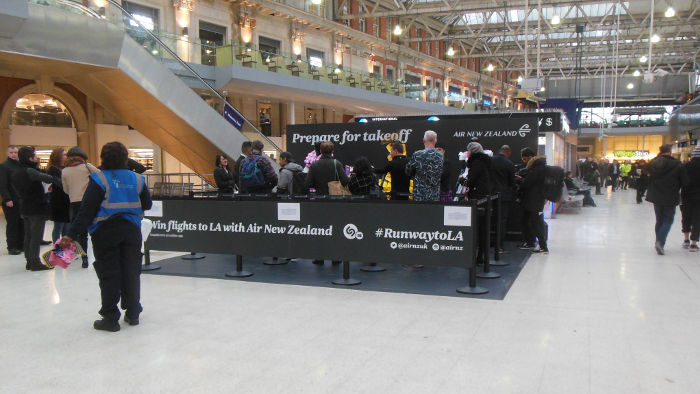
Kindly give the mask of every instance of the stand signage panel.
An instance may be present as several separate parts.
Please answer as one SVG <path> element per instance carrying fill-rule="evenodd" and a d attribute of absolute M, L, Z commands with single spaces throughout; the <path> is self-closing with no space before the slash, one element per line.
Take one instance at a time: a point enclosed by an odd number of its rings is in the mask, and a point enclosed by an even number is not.
<path fill-rule="evenodd" d="M 466 151 L 466 147 L 473 139 L 477 139 L 484 148 L 497 153 L 501 145 L 510 145 L 512 152 L 511 160 L 516 164 L 520 162 L 520 150 L 526 146 L 536 150 L 538 146 L 539 114 L 534 114 L 480 115 L 459 117 L 447 115 L 436 121 L 430 121 L 423 119 L 403 119 L 357 123 L 291 125 L 287 127 L 287 148 L 301 164 L 316 142 L 332 141 L 335 146 L 334 156 L 345 165 L 353 165 L 357 157 L 364 156 L 376 167 L 384 167 L 389 153 L 389 144 L 396 140 L 404 144 L 408 158 L 416 151 L 424 148 L 422 140 L 425 132 L 430 129 L 438 134 L 438 142 L 445 144 L 447 159 L 452 167 L 450 184 L 455 186 L 459 168 L 459 153 Z"/>
<path fill-rule="evenodd" d="M 470 267 L 472 255 L 472 207 L 460 205 L 400 203 L 392 204 L 372 202 L 260 201 L 164 200 L 160 217 L 153 217 L 153 228 L 146 245 L 149 250 L 154 250 L 233 254 L 248 256 L 266 256 L 396 263 L 426 264 Z"/>

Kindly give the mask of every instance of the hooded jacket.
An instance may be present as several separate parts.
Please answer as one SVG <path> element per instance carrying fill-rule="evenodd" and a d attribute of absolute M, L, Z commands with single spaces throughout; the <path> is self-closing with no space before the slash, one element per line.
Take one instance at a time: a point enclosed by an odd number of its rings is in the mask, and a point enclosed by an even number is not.
<path fill-rule="evenodd" d="M 648 171 L 650 175 L 647 193 L 647 201 L 663 206 L 675 206 L 679 204 L 679 192 L 682 187 L 688 185 L 688 175 L 685 168 L 680 161 L 669 155 L 659 155 L 648 164 Z"/>
<path fill-rule="evenodd" d="M 545 204 L 545 198 L 543 193 L 546 164 L 546 157 L 542 155 L 531 158 L 526 165 L 527 173 L 520 186 L 521 204 L 525 211 L 534 212 L 542 212 Z"/>
<path fill-rule="evenodd" d="M 288 162 L 284 167 L 280 168 L 279 173 L 279 180 L 277 186 L 277 194 L 290 194 L 293 190 L 293 178 L 294 172 L 302 172 L 304 168 L 300 165 L 293 162 Z"/>
<path fill-rule="evenodd" d="M 467 168 L 469 168 L 466 181 L 466 185 L 468 188 L 467 197 L 470 199 L 478 199 L 487 197 L 491 191 L 491 181 L 490 177 L 491 167 L 491 159 L 486 153 L 471 153 L 467 162 Z"/>

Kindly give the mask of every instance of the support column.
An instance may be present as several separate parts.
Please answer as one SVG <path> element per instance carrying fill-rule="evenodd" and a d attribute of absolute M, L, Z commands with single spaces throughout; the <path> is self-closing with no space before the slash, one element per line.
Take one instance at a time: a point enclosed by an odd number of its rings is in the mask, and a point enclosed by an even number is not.
<path fill-rule="evenodd" d="M 8 128 L 0 128 L 0 153 L 0 157 L 4 158 L 7 148 L 10 144 L 10 129 Z"/>
<path fill-rule="evenodd" d="M 82 148 L 88 155 L 90 161 L 93 163 L 99 164 L 99 152 L 101 147 L 97 147 L 97 129 L 96 131 L 97 118 L 95 110 L 96 105 L 94 101 L 88 98 L 87 101 L 87 106 L 88 130 L 78 130 L 78 146 Z"/>

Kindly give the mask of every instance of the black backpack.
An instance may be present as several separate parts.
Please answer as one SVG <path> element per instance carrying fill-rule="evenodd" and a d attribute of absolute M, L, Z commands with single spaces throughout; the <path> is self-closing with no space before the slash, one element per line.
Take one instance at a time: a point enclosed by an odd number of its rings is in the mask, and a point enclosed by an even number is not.
<path fill-rule="evenodd" d="M 563 168 L 556 166 L 551 166 L 547 165 L 545 168 L 544 182 L 543 187 L 543 194 L 546 199 L 552 202 L 558 202 L 562 197 L 565 174 Z"/>
<path fill-rule="evenodd" d="M 292 172 L 292 190 L 290 190 L 290 194 L 298 195 L 305 193 L 306 173 L 301 170 L 288 170 Z"/>

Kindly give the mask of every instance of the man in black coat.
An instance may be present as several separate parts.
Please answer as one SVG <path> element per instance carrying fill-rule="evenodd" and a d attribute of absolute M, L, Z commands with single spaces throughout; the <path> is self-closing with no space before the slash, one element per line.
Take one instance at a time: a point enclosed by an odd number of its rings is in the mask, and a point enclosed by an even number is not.
<path fill-rule="evenodd" d="M 12 185 L 11 177 L 13 172 L 21 168 L 18 158 L 18 146 L 10 145 L 7 150 L 7 160 L 0 165 L 0 194 L 2 197 L 2 207 L 6 220 L 6 236 L 8 251 L 9 255 L 17 255 L 22 253 L 24 246 L 23 247 L 24 234 L 23 221 L 20 214 L 20 201 L 16 191 Z"/>
<path fill-rule="evenodd" d="M 510 160 L 511 152 L 511 148 L 507 145 L 503 145 L 499 150 L 499 152 L 493 155 L 491 162 L 491 182 L 493 191 L 500 194 L 501 206 L 501 235 L 505 234 L 510 213 L 514 208 L 513 206 L 516 198 L 515 191 L 515 168 L 514 163 Z M 498 240 L 498 248 L 503 250 L 503 240 L 502 238 Z"/>
<path fill-rule="evenodd" d="M 470 142 L 467 147 L 468 159 L 466 165 L 469 170 L 464 184 L 467 188 L 467 198 L 476 200 L 488 197 L 492 189 L 490 177 L 491 167 L 491 158 L 485 153 L 480 143 L 476 142 Z M 480 215 L 479 220 L 477 259 L 477 264 L 483 264 L 488 257 L 488 251 L 489 231 L 484 227 L 486 224 L 486 216 Z"/>
<path fill-rule="evenodd" d="M 681 162 L 671 156 L 671 144 L 665 144 L 660 147 L 660 154 L 648 164 L 647 168 L 650 175 L 646 199 L 654 204 L 656 219 L 655 231 L 656 235 L 655 249 L 658 255 L 664 255 L 664 248 L 666 240 L 674 219 L 676 206 L 679 204 L 679 192 L 682 187 L 688 185 L 688 176 L 686 171 Z"/>
<path fill-rule="evenodd" d="M 329 191 L 328 182 L 335 181 L 340 181 L 343 186 L 347 186 L 349 181 L 342 163 L 333 157 L 334 146 L 332 142 L 323 142 L 320 149 L 321 154 L 321 158 L 315 162 L 309 167 L 309 171 L 307 175 L 305 189 L 308 190 L 311 188 L 315 189 L 317 195 L 328 195 Z"/>
<path fill-rule="evenodd" d="M 681 195 L 682 231 L 684 235 L 684 247 L 689 249 L 690 252 L 698 252 L 700 249 L 697 245 L 698 240 L 700 240 L 700 146 L 696 146 L 691 153 L 691 160 L 685 163 L 684 166 L 688 175 L 689 181 L 686 186 L 681 189 Z"/>
<path fill-rule="evenodd" d="M 236 161 L 235 165 L 232 172 L 234 184 L 240 191 L 240 168 L 241 164 L 245 158 L 249 155 L 252 149 L 252 141 L 243 141 L 241 148 L 241 154 Z"/>
<path fill-rule="evenodd" d="M 547 244 L 543 212 L 546 200 L 543 193 L 546 168 L 546 156 L 535 156 L 534 151 L 530 148 L 524 148 L 521 152 L 522 161 L 526 163 L 526 175 L 520 179 L 520 202 L 524 211 L 524 217 L 523 230 L 525 237 L 525 244 L 522 248 L 530 247 L 531 252 L 549 254 Z M 535 248 L 535 241 L 539 242 L 539 248 Z"/>
<path fill-rule="evenodd" d="M 387 162 L 384 167 L 375 169 L 374 172 L 378 174 L 389 174 L 391 179 L 391 198 L 394 200 L 408 200 L 410 180 L 405 170 L 407 159 L 404 153 L 404 148 L 402 143 L 398 141 L 393 141 L 390 146 L 390 153 L 392 160 Z"/>
<path fill-rule="evenodd" d="M 26 260 L 26 270 L 38 271 L 50 269 L 40 261 L 40 247 L 42 242 L 45 224 L 49 208 L 42 182 L 60 185 L 62 180 L 42 172 L 38 169 L 38 161 L 34 147 L 25 146 L 19 149 L 18 154 L 19 161 L 22 167 L 12 173 L 12 182 L 16 189 L 21 201 L 21 215 L 24 221 L 24 252 Z"/>

